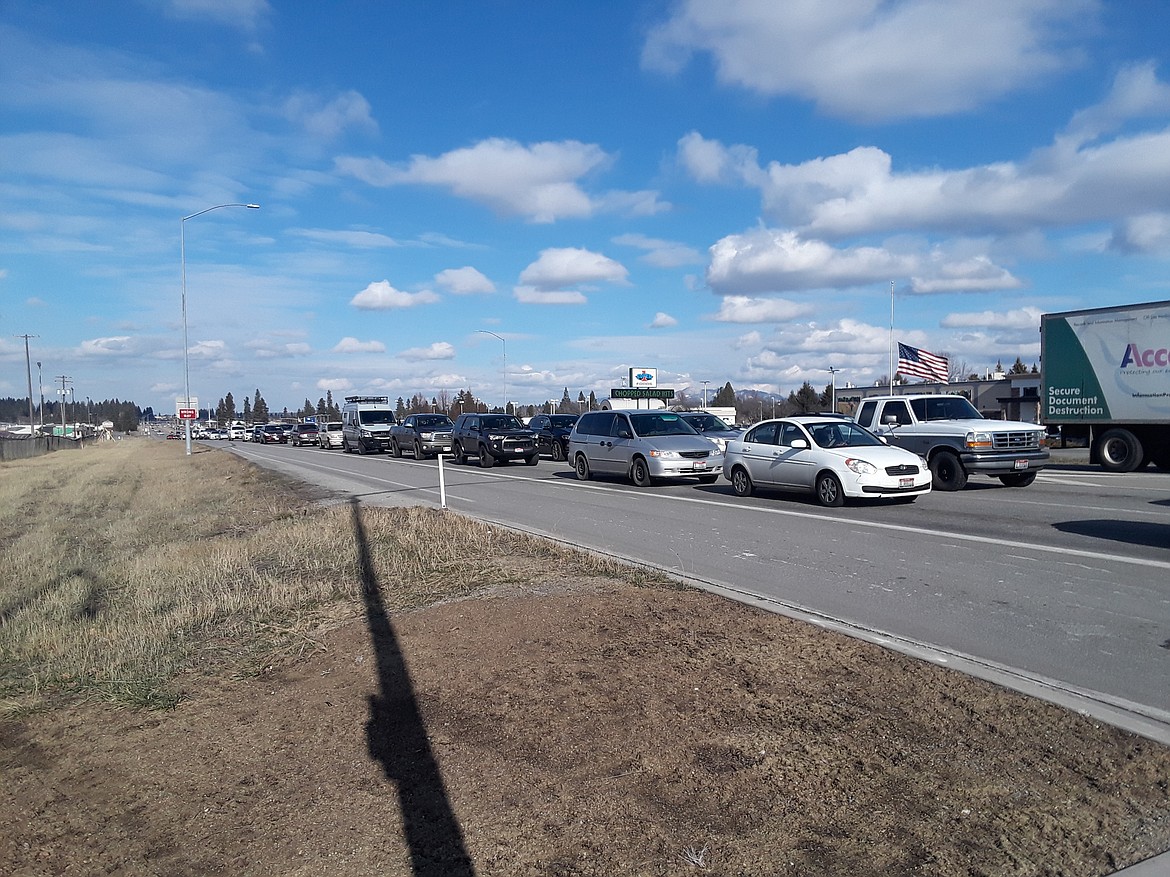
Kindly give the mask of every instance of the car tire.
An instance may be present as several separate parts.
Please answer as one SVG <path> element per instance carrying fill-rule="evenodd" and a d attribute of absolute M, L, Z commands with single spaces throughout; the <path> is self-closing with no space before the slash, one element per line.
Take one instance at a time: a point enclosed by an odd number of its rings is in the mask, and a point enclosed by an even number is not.
<path fill-rule="evenodd" d="M 559 440 L 554 439 L 551 444 L 551 452 L 552 460 L 558 462 L 564 461 L 566 459 L 565 448 Z"/>
<path fill-rule="evenodd" d="M 467 457 L 463 450 L 462 445 L 456 441 L 453 445 L 453 457 L 456 463 L 460 465 L 466 465 Z"/>
<path fill-rule="evenodd" d="M 413 453 L 416 460 L 421 460 L 425 458 L 421 443 L 420 441 L 416 440 L 413 446 Z"/>
<path fill-rule="evenodd" d="M 530 466 L 534 466 L 538 464 L 539 460 L 539 454 L 533 454 L 525 459 L 526 465 Z"/>
<path fill-rule="evenodd" d="M 1037 473 L 1033 471 L 1024 473 L 1013 473 L 1000 476 L 1000 480 L 1005 486 L 1018 488 L 1030 486 L 1036 479 Z"/>
<path fill-rule="evenodd" d="M 699 483 L 708 485 L 715 483 L 718 479 L 719 475 L 705 475 L 698 478 Z"/>
<path fill-rule="evenodd" d="M 479 466 L 484 469 L 492 468 L 495 463 L 495 458 L 490 454 L 485 446 L 481 446 L 479 450 Z"/>
<path fill-rule="evenodd" d="M 578 454 L 574 461 L 574 469 L 578 480 L 585 481 L 590 480 L 591 476 L 590 468 L 587 459 L 584 454 Z"/>
<path fill-rule="evenodd" d="M 649 467 L 644 458 L 636 456 L 631 465 L 630 474 L 631 479 L 636 486 L 641 487 L 648 487 L 652 485 L 652 479 L 650 475 Z"/>
<path fill-rule="evenodd" d="M 359 438 L 357 449 L 357 453 L 360 455 L 365 455 L 367 452 L 366 447 L 364 442 Z"/>
<path fill-rule="evenodd" d="M 933 488 L 942 491 L 960 491 L 966 486 L 968 478 L 966 471 L 957 456 L 949 452 L 940 452 L 930 460 L 929 465 L 932 474 Z"/>
<path fill-rule="evenodd" d="M 347 439 L 343 438 L 341 447 L 344 453 L 352 453 L 348 443 Z"/>
<path fill-rule="evenodd" d="M 745 468 L 737 466 L 732 470 L 731 477 L 731 482 L 733 490 L 737 496 L 743 497 L 750 496 L 754 490 L 754 485 L 750 476 Z"/>
<path fill-rule="evenodd" d="M 830 472 L 822 472 L 817 477 L 814 487 L 814 492 L 819 503 L 826 507 L 841 507 L 844 503 L 844 493 L 840 482 L 836 475 Z"/>
<path fill-rule="evenodd" d="M 390 447 L 391 453 L 394 458 L 402 458 L 402 451 L 396 439 L 392 438 L 391 440 Z"/>

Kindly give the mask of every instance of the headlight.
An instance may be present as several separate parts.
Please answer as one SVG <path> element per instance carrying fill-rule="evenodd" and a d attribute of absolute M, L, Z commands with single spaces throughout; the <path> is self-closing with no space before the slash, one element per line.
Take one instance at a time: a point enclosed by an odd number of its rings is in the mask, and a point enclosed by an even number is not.
<path fill-rule="evenodd" d="M 854 458 L 847 458 L 844 463 L 845 466 L 856 474 L 863 475 L 875 474 L 878 471 L 876 467 L 866 461 Z"/>
<path fill-rule="evenodd" d="M 433 433 L 424 432 L 420 434 L 422 439 L 427 441 L 431 441 L 434 437 Z"/>
<path fill-rule="evenodd" d="M 648 453 L 649 456 L 662 459 L 681 459 L 681 455 L 675 451 L 651 449 Z"/>
<path fill-rule="evenodd" d="M 363 438 L 368 438 L 372 437 L 373 433 L 368 429 L 362 428 L 360 431 L 360 436 Z"/>
<path fill-rule="evenodd" d="M 992 447 L 992 437 L 990 433 L 984 432 L 972 432 L 967 434 L 966 439 L 966 446 L 970 449 L 987 449 Z"/>

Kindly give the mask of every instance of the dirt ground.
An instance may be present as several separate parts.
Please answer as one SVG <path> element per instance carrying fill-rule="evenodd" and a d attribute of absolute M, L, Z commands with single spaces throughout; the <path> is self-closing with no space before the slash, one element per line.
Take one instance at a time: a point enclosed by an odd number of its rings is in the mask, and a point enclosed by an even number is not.
<path fill-rule="evenodd" d="M 495 593 L 388 618 L 375 588 L 357 620 L 322 635 L 318 648 L 255 676 L 227 678 L 193 674 L 183 682 L 187 698 L 171 713 L 132 712 L 89 703 L 0 725 L 0 873 L 16 875 L 596 875 L 1100 875 L 1170 848 L 1170 752 L 1157 745 L 987 684 L 822 630 L 698 592 L 577 580 L 551 581 L 537 593 Z"/>

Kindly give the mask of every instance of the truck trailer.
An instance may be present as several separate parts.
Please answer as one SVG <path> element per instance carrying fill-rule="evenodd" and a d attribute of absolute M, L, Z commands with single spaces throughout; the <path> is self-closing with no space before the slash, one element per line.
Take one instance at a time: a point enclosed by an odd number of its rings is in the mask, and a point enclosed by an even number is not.
<path fill-rule="evenodd" d="M 1058 426 L 1063 440 L 1085 441 L 1090 449 L 1090 461 L 1114 472 L 1131 472 L 1152 463 L 1162 470 L 1170 471 L 1170 300 L 1048 314 L 1041 316 L 1041 420 L 1047 426 Z"/>

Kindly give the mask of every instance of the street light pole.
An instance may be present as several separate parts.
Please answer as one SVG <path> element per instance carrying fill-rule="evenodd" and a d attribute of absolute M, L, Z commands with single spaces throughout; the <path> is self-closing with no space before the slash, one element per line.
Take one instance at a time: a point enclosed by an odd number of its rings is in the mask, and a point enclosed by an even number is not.
<path fill-rule="evenodd" d="M 187 291 L 185 261 L 185 221 L 194 218 L 214 210 L 230 207 L 239 207 L 251 209 L 259 209 L 259 204 L 229 203 L 213 206 L 182 217 L 180 221 L 181 253 L 181 271 L 182 293 L 181 297 L 182 313 L 184 380 L 184 386 L 185 394 L 183 407 L 190 407 L 190 395 L 187 312 L 186 305 Z M 190 456 L 192 452 L 190 419 L 184 418 L 186 455 Z"/>
<path fill-rule="evenodd" d="M 34 436 L 35 432 L 33 425 L 33 406 L 32 395 L 31 372 L 31 363 L 29 351 L 29 339 L 35 337 L 40 337 L 36 335 L 24 334 L 16 337 L 23 337 L 26 350 L 26 366 L 28 382 L 28 403 L 29 429 L 30 439 Z"/>
<path fill-rule="evenodd" d="M 41 361 L 37 361 L 38 371 L 38 384 L 40 405 L 39 408 L 39 423 L 42 428 L 44 424 L 44 397 L 43 386 L 42 365 Z"/>
<path fill-rule="evenodd" d="M 507 415 L 507 403 L 506 372 L 506 342 L 503 337 L 493 332 L 486 330 L 476 330 L 477 332 L 490 335 L 501 341 L 503 346 L 503 366 L 502 370 L 503 390 L 503 411 Z"/>
<path fill-rule="evenodd" d="M 704 380 L 700 382 L 703 384 L 703 405 L 704 411 L 707 407 L 707 387 L 710 382 L 709 380 Z"/>
<path fill-rule="evenodd" d="M 832 407 L 831 409 L 834 414 L 837 413 L 836 394 L 836 374 L 841 370 L 829 365 L 828 369 L 831 375 L 832 387 L 831 395 Z"/>

